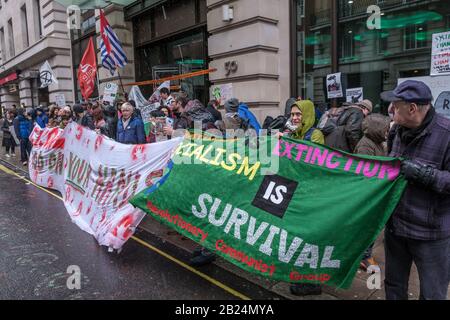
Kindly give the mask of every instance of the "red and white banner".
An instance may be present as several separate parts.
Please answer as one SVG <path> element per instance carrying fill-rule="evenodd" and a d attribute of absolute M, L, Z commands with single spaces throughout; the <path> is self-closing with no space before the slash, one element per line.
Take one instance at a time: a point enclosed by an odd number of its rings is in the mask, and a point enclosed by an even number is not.
<path fill-rule="evenodd" d="M 128 203 L 128 199 L 157 182 L 163 174 L 163 170 L 167 167 L 172 155 L 183 139 L 179 138 L 159 143 L 142 145 L 124 145 L 74 123 L 70 123 L 65 130 L 35 127 L 30 137 L 33 147 L 30 159 L 29 170 L 30 176 L 33 182 L 41 186 L 57 190 L 62 194 L 66 208 L 72 220 L 83 230 L 95 236 L 100 245 L 104 245 L 114 249 L 120 249 L 125 242 L 130 238 L 145 215 L 144 212 Z"/>

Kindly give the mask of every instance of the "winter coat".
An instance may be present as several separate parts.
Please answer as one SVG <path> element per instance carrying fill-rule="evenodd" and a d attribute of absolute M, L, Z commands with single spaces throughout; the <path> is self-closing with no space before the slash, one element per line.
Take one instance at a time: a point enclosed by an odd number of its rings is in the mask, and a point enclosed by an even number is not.
<path fill-rule="evenodd" d="M 320 144 L 324 144 L 325 142 L 322 132 L 314 127 L 314 124 L 316 120 L 315 111 L 314 105 L 312 101 L 308 100 L 304 100 L 298 101 L 295 104 L 300 110 L 302 113 L 302 123 L 296 131 L 289 134 L 294 139 L 310 141 L 314 143 Z M 291 114 L 292 105 L 288 113 Z"/>
<path fill-rule="evenodd" d="M 112 139 L 115 139 L 117 134 L 117 124 L 118 122 L 116 116 L 117 113 L 115 108 L 111 106 L 109 106 L 105 108 L 104 113 L 104 119 L 106 123 L 106 124 L 103 134 L 107 136 Z"/>
<path fill-rule="evenodd" d="M 367 155 L 374 156 L 387 156 L 387 151 L 384 145 L 386 138 L 386 133 L 388 132 L 389 128 L 390 119 L 388 117 L 378 114 L 369 115 L 362 123 L 362 128 L 364 133 L 364 137 L 360 141 L 356 147 L 354 153 Z"/>
<path fill-rule="evenodd" d="M 28 119 L 24 116 L 23 115 L 19 115 L 14 121 L 14 125 L 17 137 L 20 139 L 28 139 L 32 131 L 32 125 L 33 125 L 32 121 Z"/>
<path fill-rule="evenodd" d="M 257 119 L 254 114 L 250 111 L 248 106 L 246 104 L 242 103 L 239 106 L 238 113 L 240 118 L 246 120 L 249 126 L 258 132 L 258 134 L 261 129 L 261 127 Z"/>
<path fill-rule="evenodd" d="M 364 114 L 360 108 L 354 107 L 348 107 L 340 116 L 337 121 L 337 128 L 331 133 L 326 137 L 326 145 L 337 149 L 351 153 L 353 152 L 356 146 L 363 136 L 362 125 L 364 118 Z"/>
<path fill-rule="evenodd" d="M 36 122 L 41 128 L 45 128 L 49 121 L 49 120 L 46 114 L 44 113 L 40 114 L 42 115 L 36 117 Z"/>
<path fill-rule="evenodd" d="M 81 122 L 81 126 L 86 127 L 92 130 L 96 129 L 95 128 L 94 120 L 92 115 L 88 113 L 87 113 L 82 117 Z"/>
<path fill-rule="evenodd" d="M 6 119 L 3 122 L 1 129 L 3 132 L 2 146 L 7 147 L 15 147 L 16 145 L 15 141 L 11 132 L 10 131 L 10 127 L 13 126 L 13 122 L 12 120 L 10 121 Z"/>
<path fill-rule="evenodd" d="M 142 120 L 136 117 L 132 117 L 129 122 L 127 127 L 124 129 L 123 122 L 123 118 L 119 119 L 117 126 L 117 133 L 116 138 L 117 142 L 125 144 L 145 144 L 146 142 L 145 132 L 144 128 L 144 124 Z"/>
<path fill-rule="evenodd" d="M 392 150 L 389 156 L 407 158 L 419 162 L 432 168 L 435 174 L 431 186 L 427 188 L 417 183 L 409 183 L 399 203 L 387 225 L 388 230 L 398 236 L 420 240 L 438 240 L 450 237 L 450 120 L 435 112 L 431 121 L 408 145 L 401 138 L 401 130 L 397 130 L 391 143 Z"/>

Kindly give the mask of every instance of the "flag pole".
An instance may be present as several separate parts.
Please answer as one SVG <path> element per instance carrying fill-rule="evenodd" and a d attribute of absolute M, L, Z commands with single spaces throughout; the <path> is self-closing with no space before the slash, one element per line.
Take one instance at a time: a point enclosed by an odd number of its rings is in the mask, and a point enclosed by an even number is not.
<path fill-rule="evenodd" d="M 119 68 L 116 67 L 116 71 L 117 70 L 120 83 L 121 87 L 122 90 L 126 101 L 128 101 L 127 93 L 125 92 L 122 80 L 120 73 Z"/>

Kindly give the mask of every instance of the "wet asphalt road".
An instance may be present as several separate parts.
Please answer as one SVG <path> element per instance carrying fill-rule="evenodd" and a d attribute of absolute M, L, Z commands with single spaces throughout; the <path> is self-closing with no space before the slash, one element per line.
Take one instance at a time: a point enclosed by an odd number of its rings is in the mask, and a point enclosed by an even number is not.
<path fill-rule="evenodd" d="M 58 199 L 16 177 L 10 175 L 0 170 L 0 299 L 156 299 L 219 300 L 238 299 L 237 297 L 132 240 L 127 241 L 120 254 L 108 252 L 105 247 L 100 247 L 92 236 L 82 231 L 71 222 L 62 202 Z M 271 293 L 255 290 L 254 286 L 229 274 L 220 274 L 220 281 L 253 299 L 271 299 Z M 183 252 L 141 232 L 138 236 L 158 248 L 185 262 L 190 258 Z M 66 285 L 69 275 L 66 270 L 72 265 L 79 266 L 81 275 L 81 290 L 69 290 Z"/>

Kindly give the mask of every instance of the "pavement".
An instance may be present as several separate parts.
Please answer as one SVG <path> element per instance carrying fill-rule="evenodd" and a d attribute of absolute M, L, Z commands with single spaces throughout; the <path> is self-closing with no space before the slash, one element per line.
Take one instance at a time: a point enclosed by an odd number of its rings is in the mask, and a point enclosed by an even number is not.
<path fill-rule="evenodd" d="M 359 269 L 349 290 L 336 289 L 328 286 L 324 286 L 322 295 L 314 296 L 299 297 L 289 294 L 289 283 L 273 281 L 248 273 L 221 258 L 216 259 L 214 266 L 219 270 L 224 270 L 254 285 L 256 289 L 266 290 L 285 299 L 292 300 L 385 300 L 384 285 L 384 272 L 385 262 L 383 242 L 383 234 L 380 234 L 375 244 L 373 252 L 374 257 L 379 263 L 381 270 L 381 289 L 369 289 L 367 285 L 367 281 L 370 275 Z M 158 239 L 163 243 L 170 244 L 185 254 L 190 255 L 197 245 L 192 241 L 180 235 L 171 229 L 162 225 L 154 220 L 150 217 L 146 216 L 139 226 L 137 232 L 147 234 Z M 0 153 L 0 163 L 6 166 L 24 176 L 28 176 L 27 168 L 20 163 L 20 150 L 16 150 L 16 157 L 7 158 L 3 147 Z M 419 298 L 420 285 L 416 267 L 413 265 L 410 277 L 409 288 L 409 299 L 414 300 Z M 450 287 L 448 297 L 450 300 Z"/>

